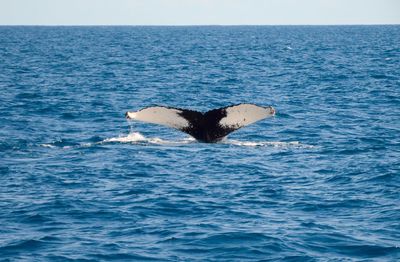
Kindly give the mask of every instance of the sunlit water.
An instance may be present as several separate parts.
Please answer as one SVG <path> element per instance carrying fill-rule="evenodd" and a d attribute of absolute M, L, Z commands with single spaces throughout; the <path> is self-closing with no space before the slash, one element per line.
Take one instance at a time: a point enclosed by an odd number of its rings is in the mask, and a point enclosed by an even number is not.
<path fill-rule="evenodd" d="M 0 27 L 0 258 L 12 261 L 28 260 L 47 261 L 87 260 L 232 261 L 282 260 L 300 261 L 351 260 L 397 261 L 400 254 L 400 26 L 278 27 Z M 185 134 L 164 127 L 125 120 L 124 113 L 155 104 L 179 107 L 202 111 L 243 102 L 276 107 L 277 115 L 235 132 L 218 144 L 199 143 Z"/>

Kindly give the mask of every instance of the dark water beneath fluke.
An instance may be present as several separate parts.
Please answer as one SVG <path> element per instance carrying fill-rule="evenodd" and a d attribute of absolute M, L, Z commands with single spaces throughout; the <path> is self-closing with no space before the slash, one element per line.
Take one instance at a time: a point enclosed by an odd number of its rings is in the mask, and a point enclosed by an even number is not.
<path fill-rule="evenodd" d="M 160 261 L 250 261 L 267 260 L 304 261 L 397 261 L 400 257 L 400 26 L 276 26 L 216 27 L 0 27 L 0 258 L 12 261 L 30 260 L 45 261 L 151 260 Z M 278 115 L 232 133 L 224 142 L 213 144 L 199 143 L 182 133 L 164 127 L 124 120 L 124 112 L 158 104 L 204 111 L 215 108 L 243 102 L 275 107 Z"/>

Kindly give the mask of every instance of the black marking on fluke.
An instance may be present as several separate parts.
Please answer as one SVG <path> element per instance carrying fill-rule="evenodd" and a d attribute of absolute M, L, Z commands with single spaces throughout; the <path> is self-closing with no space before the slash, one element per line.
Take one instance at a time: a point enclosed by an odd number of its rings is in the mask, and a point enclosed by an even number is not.
<path fill-rule="evenodd" d="M 175 128 L 190 135 L 200 142 L 213 143 L 220 141 L 230 133 L 240 128 L 275 114 L 275 111 L 273 107 L 262 107 L 251 104 L 238 104 L 211 110 L 204 113 L 192 110 L 177 108 L 160 106 L 148 107 L 132 113 L 139 113 L 145 110 L 158 109 L 171 110 L 171 114 L 176 114 L 177 116 L 187 120 L 188 125 L 181 127 L 172 126 L 171 123 L 157 123 L 151 119 L 138 119 L 136 120 L 165 125 Z M 240 115 L 240 122 L 225 125 L 221 124 L 221 120 L 228 116 L 228 109 L 235 108 L 239 111 L 235 113 Z M 257 115 L 256 117 L 249 111 L 249 107 L 255 110 L 265 110 L 265 115 Z M 129 113 L 131 112 L 126 112 L 125 116 L 130 120 Z M 247 106 L 247 109 L 243 109 L 243 112 L 238 112 L 243 108 Z M 255 112 L 254 110 L 253 114 L 260 114 L 260 112 Z M 250 123 L 246 123 L 246 119 L 249 119 Z"/>
<path fill-rule="evenodd" d="M 183 110 L 178 114 L 190 122 L 189 127 L 180 130 L 187 133 L 193 137 L 197 140 L 208 143 L 218 142 L 230 133 L 236 130 L 236 129 L 229 127 L 222 126 L 218 123 L 221 119 L 227 116 L 226 108 L 216 109 L 203 113 L 195 111 L 187 110 Z"/>

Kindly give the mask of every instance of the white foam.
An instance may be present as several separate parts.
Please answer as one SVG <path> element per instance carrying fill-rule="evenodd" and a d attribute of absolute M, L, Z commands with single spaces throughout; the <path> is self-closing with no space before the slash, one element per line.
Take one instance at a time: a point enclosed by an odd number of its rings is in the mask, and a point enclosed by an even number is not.
<path fill-rule="evenodd" d="M 62 146 L 58 146 L 51 144 L 40 144 L 41 147 L 50 148 L 58 148 L 69 149 L 73 147 L 74 146 L 64 146 L 60 147 Z M 81 145 L 84 146 L 84 144 Z M 90 144 L 89 146 L 91 146 Z"/>
<path fill-rule="evenodd" d="M 124 136 L 122 136 L 111 138 L 106 139 L 98 143 L 118 142 L 123 143 L 146 143 L 162 145 L 176 145 L 187 144 L 192 143 L 197 141 L 193 138 L 189 137 L 182 140 L 173 141 L 169 140 L 165 140 L 157 137 L 151 138 L 147 138 L 138 132 L 134 132 Z M 264 147 L 266 146 L 278 148 L 316 148 L 314 146 L 303 144 L 298 141 L 283 142 L 265 141 L 243 141 L 227 139 L 223 139 L 220 143 L 222 144 L 226 144 L 238 146 L 253 147 Z"/>
<path fill-rule="evenodd" d="M 138 132 L 134 132 L 124 136 L 123 136 L 111 138 L 106 139 L 100 142 L 101 143 L 113 142 L 128 143 L 139 143 L 143 142 L 147 143 L 165 145 L 175 145 L 192 143 L 192 142 L 196 141 L 195 139 L 191 137 L 176 141 L 166 140 L 157 137 L 153 138 L 147 138 L 140 133 Z"/>
<path fill-rule="evenodd" d="M 108 138 L 102 141 L 103 142 L 119 142 L 123 143 L 136 142 L 145 141 L 147 140 L 143 135 L 138 132 L 134 132 L 132 133 L 131 133 L 126 136 L 122 136 L 118 137 Z"/>
<path fill-rule="evenodd" d="M 256 142 L 252 141 L 242 141 L 226 139 L 226 140 L 221 141 L 223 142 L 221 143 L 234 145 L 239 146 L 256 147 L 260 147 L 267 146 L 278 148 L 314 148 L 314 146 L 302 144 L 298 141 L 283 142 L 265 141 L 260 141 Z"/>
<path fill-rule="evenodd" d="M 51 144 L 40 144 L 40 146 L 50 148 L 54 148 L 57 147 Z"/>
<path fill-rule="evenodd" d="M 158 137 L 148 138 L 142 134 L 138 132 L 132 132 L 128 134 L 116 137 L 108 138 L 96 143 L 82 143 L 76 146 L 63 146 L 62 149 L 68 149 L 78 147 L 90 147 L 95 145 L 99 145 L 109 143 L 120 143 L 143 144 L 170 145 L 181 145 L 193 143 L 197 143 L 193 137 L 188 137 L 181 140 L 165 140 Z M 298 141 L 283 142 L 263 141 L 245 141 L 233 140 L 225 138 L 219 143 L 237 146 L 252 147 L 263 147 L 286 148 L 297 148 L 308 149 L 315 148 L 315 146 L 303 144 Z M 39 146 L 50 148 L 55 148 L 58 146 L 51 144 L 42 144 Z"/>

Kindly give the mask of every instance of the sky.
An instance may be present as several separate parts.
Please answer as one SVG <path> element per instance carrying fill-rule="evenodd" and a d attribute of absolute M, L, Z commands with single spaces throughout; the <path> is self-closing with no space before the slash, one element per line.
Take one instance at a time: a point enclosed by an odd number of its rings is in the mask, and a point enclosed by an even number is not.
<path fill-rule="evenodd" d="M 296 25 L 357 24 L 400 24 L 400 0 L 0 0 L 0 25 Z"/>

